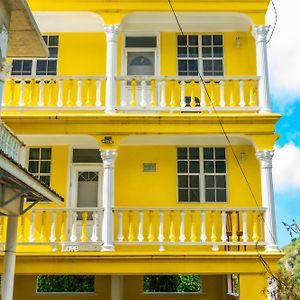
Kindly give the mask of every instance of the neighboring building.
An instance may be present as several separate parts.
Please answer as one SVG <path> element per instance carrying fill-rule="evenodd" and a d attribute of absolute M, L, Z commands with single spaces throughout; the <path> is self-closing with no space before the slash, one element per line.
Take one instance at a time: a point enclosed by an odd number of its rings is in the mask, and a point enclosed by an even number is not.
<path fill-rule="evenodd" d="M 143 275 L 201 274 L 202 287 L 198 294 L 185 294 L 183 298 L 230 299 L 237 297 L 233 278 L 238 278 L 241 300 L 266 299 L 268 273 L 260 258 L 274 271 L 282 254 L 278 249 L 276 236 L 272 176 L 272 161 L 274 144 L 278 137 L 273 130 L 280 116 L 270 110 L 266 44 L 268 29 L 264 24 L 269 0 L 213 1 L 174 0 L 173 5 L 180 24 L 185 34 L 181 34 L 168 1 L 142 1 L 30 0 L 29 4 L 49 50 L 49 59 L 13 59 L 11 76 L 7 78 L 2 113 L 3 119 L 27 145 L 26 165 L 29 171 L 64 197 L 66 206 L 61 209 L 45 201 L 20 218 L 18 237 L 15 299 L 76 299 L 148 299 L 157 298 L 172 299 L 181 296 L 145 293 L 143 287 Z M 75 295 L 41 293 L 36 287 L 37 275 L 85 275 L 95 275 L 94 293 Z"/>

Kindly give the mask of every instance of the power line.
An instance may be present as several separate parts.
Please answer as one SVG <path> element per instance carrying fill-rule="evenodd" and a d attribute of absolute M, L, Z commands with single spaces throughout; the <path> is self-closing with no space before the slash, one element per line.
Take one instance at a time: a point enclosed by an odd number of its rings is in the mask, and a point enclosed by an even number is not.
<path fill-rule="evenodd" d="M 268 44 L 271 40 L 274 34 L 276 26 L 277 26 L 278 18 L 277 10 L 275 5 L 273 1 L 274 0 L 271 0 L 271 3 L 275 14 L 275 18 L 274 25 L 271 32 L 269 39 L 268 38 L 267 42 Z"/>

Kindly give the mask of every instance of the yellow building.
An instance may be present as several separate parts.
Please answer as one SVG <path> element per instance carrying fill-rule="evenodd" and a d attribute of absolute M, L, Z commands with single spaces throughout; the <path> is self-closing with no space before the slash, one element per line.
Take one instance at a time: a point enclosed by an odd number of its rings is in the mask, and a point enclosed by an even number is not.
<path fill-rule="evenodd" d="M 272 162 L 274 143 L 278 137 L 273 129 L 280 116 L 270 110 L 266 44 L 268 29 L 264 21 L 269 0 L 197 0 L 151 1 L 29 0 L 29 4 L 51 55 L 46 59 L 14 59 L 11 75 L 6 80 L 2 117 L 27 146 L 26 159 L 27 169 L 65 198 L 64 208 L 44 201 L 19 219 L 15 291 L 15 299 L 150 299 L 154 297 L 165 299 L 233 299 L 238 297 L 233 278 L 238 278 L 240 300 L 267 299 L 269 274 L 262 260 L 275 272 L 277 260 L 282 256 L 277 247 L 272 179 Z M 95 275 L 94 289 L 89 293 L 71 294 L 42 292 L 36 287 L 38 275 Z M 172 275 L 176 274 L 200 274 L 201 286 L 196 293 L 167 293 L 143 289 L 145 275 Z M 5 218 L 1 219 L 1 238 L 4 242 Z"/>

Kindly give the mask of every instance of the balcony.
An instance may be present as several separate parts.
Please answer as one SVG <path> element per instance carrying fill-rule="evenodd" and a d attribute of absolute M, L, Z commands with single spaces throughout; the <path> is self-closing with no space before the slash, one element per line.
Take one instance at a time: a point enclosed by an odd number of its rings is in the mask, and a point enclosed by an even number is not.
<path fill-rule="evenodd" d="M 0 150 L 5 154 L 16 162 L 21 163 L 22 159 L 22 154 L 24 153 L 25 145 L 9 130 L 7 126 L 4 125 L 4 123 L 0 122 Z"/>
<path fill-rule="evenodd" d="M 38 110 L 60 112 L 76 111 L 105 112 L 113 110 L 119 112 L 141 112 L 145 113 L 162 112 L 208 112 L 214 110 L 222 112 L 255 112 L 259 111 L 258 86 L 260 78 L 255 76 L 230 76 L 204 77 L 205 84 L 197 77 L 169 76 L 115 76 L 116 97 L 109 101 L 106 97 L 106 76 L 50 76 L 40 77 L 16 76 L 7 78 L 5 92 L 3 110 L 21 112 Z"/>
<path fill-rule="evenodd" d="M 156 251 L 174 250 L 187 245 L 190 250 L 201 251 L 219 251 L 223 250 L 232 251 L 240 250 L 245 251 L 252 247 L 265 245 L 262 220 L 265 213 L 265 209 L 249 208 L 219 208 L 207 207 L 203 208 L 127 207 L 120 207 L 112 209 L 112 214 L 114 221 L 113 244 L 118 252 L 128 251 L 128 246 L 135 251 L 145 249 L 150 246 Z M 103 217 L 104 209 L 86 208 L 35 208 L 19 218 L 18 239 L 18 246 L 35 246 L 29 249 L 34 252 L 67 251 L 100 251 L 103 244 L 102 230 L 105 226 Z M 1 228 L 0 233 L 1 246 L 5 240 L 4 227 L 4 217 L 0 217 Z"/>

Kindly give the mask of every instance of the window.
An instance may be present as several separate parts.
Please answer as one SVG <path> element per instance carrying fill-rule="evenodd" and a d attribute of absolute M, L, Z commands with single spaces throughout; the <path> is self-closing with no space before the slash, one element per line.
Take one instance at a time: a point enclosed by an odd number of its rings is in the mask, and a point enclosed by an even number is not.
<path fill-rule="evenodd" d="M 28 170 L 34 175 L 47 185 L 49 186 L 50 184 L 51 161 L 51 148 L 30 148 L 29 151 L 29 155 Z"/>
<path fill-rule="evenodd" d="M 46 75 L 56 75 L 57 73 L 58 50 L 59 42 L 59 37 L 56 35 L 44 35 L 43 38 L 48 48 L 49 52 L 49 57 L 44 59 L 14 59 L 12 62 L 12 71 L 11 75 L 22 75 L 27 76 L 33 75 L 31 76 L 39 75 L 37 76 Z"/>
<path fill-rule="evenodd" d="M 181 147 L 177 149 L 177 163 L 178 185 L 178 202 L 227 202 L 227 195 L 226 160 L 225 148 L 209 147 L 205 148 L 193 147 Z"/>
<path fill-rule="evenodd" d="M 178 71 L 178 75 L 183 76 L 197 76 L 199 73 L 205 76 L 223 76 L 223 35 L 178 35 L 177 40 Z"/>

